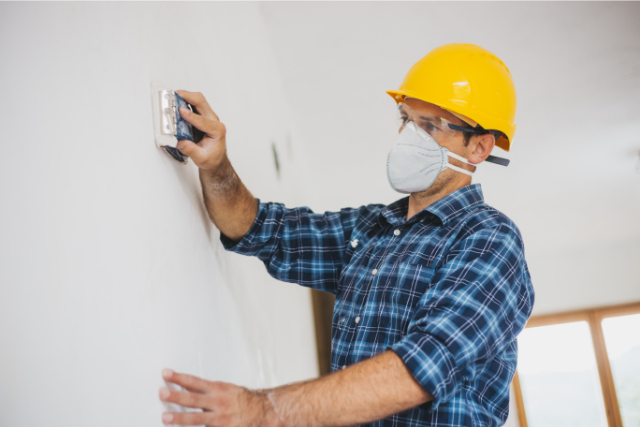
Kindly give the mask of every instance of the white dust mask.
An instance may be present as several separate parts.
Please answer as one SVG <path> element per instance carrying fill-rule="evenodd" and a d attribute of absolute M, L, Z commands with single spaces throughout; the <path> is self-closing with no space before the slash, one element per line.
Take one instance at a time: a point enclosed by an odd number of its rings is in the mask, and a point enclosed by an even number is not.
<path fill-rule="evenodd" d="M 449 163 L 449 156 L 467 164 L 475 166 L 464 158 L 451 152 L 446 148 L 439 145 L 431 136 L 412 121 L 408 121 L 400 133 L 387 158 L 387 172 L 389 183 L 394 190 L 401 193 L 411 193 L 423 191 L 433 185 L 440 173 L 447 168 L 470 176 L 474 173 Z"/>

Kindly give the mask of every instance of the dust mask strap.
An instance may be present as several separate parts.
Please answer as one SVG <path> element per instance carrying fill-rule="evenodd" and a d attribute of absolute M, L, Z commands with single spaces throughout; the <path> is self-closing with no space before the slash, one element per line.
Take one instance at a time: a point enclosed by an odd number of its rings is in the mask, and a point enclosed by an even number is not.
<path fill-rule="evenodd" d="M 455 171 L 465 174 L 472 177 L 474 172 L 469 171 L 448 163 L 447 167 Z M 458 155 L 447 150 L 447 155 L 456 159 L 464 163 L 474 166 L 476 166 L 468 161 L 468 160 Z"/>

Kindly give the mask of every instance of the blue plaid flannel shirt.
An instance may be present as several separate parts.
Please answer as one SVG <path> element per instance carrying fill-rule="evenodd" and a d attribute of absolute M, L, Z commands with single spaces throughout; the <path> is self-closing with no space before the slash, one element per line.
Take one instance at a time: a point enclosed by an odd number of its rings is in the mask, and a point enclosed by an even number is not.
<path fill-rule="evenodd" d="M 336 294 L 332 333 L 332 370 L 337 370 L 374 356 L 390 348 L 398 355 L 423 389 L 435 396 L 433 401 L 369 424 L 373 426 L 498 426 L 504 423 L 508 415 L 510 383 L 515 372 L 517 359 L 517 337 L 531 314 L 534 294 L 525 258 L 522 238 L 515 224 L 505 215 L 484 203 L 480 184 L 474 184 L 455 191 L 431 205 L 407 221 L 408 196 L 388 206 L 371 205 L 316 215 L 309 208 L 287 209 L 282 204 L 260 203 L 256 220 L 247 235 L 237 244 L 222 235 L 221 240 L 228 250 L 261 258 L 273 278 Z"/>

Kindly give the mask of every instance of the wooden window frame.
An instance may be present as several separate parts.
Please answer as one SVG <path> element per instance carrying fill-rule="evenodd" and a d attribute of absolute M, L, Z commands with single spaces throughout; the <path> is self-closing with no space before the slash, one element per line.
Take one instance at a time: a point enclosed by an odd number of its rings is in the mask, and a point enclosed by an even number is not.
<path fill-rule="evenodd" d="M 623 427 L 622 420 L 610 364 L 607 352 L 601 323 L 603 319 L 640 313 L 640 302 L 581 310 L 537 316 L 532 317 L 524 328 L 530 328 L 582 321 L 586 321 L 590 329 L 602 392 L 608 425 L 610 427 Z M 520 427 L 528 427 L 525 408 L 518 374 L 517 371 L 512 382 Z"/>

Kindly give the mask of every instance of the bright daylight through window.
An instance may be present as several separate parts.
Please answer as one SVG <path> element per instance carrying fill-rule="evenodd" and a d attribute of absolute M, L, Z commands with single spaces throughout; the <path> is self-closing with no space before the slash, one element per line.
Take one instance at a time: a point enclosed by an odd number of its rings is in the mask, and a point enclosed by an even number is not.
<path fill-rule="evenodd" d="M 519 352 L 518 371 L 528 427 L 607 427 L 604 404 L 588 322 L 584 321 L 576 322 L 530 328 L 525 329 L 519 337 Z"/>
<path fill-rule="evenodd" d="M 602 324 L 608 354 L 623 422 L 624 427 L 640 427 L 640 314 L 603 319 Z"/>

